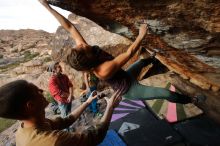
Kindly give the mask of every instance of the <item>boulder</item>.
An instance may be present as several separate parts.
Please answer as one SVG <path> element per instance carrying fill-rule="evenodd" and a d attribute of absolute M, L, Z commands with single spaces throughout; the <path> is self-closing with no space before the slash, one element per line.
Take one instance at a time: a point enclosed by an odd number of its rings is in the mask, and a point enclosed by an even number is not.
<path fill-rule="evenodd" d="M 88 43 L 88 44 L 93 45 L 97 45 L 115 56 L 126 50 L 127 48 L 131 43 L 131 41 L 117 34 L 115 34 L 105 30 L 94 22 L 84 17 L 77 16 L 77 15 L 72 14 L 69 16 L 69 20 L 73 23 L 74 23 L 77 28 Z M 55 60 L 57 56 L 58 56 L 64 47 L 74 48 L 75 47 L 75 43 L 68 32 L 67 32 L 61 27 L 59 27 L 51 44 L 52 51 L 52 55 Z"/>

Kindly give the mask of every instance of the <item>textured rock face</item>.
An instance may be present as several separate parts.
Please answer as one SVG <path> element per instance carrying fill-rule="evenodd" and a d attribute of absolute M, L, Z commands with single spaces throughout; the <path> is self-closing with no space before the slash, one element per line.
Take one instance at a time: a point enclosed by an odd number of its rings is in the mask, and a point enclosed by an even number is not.
<path fill-rule="evenodd" d="M 127 0 L 121 1 L 113 0 L 109 1 L 103 0 L 96 0 L 90 1 L 84 0 L 80 1 L 74 0 L 61 0 L 63 1 L 55 0 L 50 0 L 51 4 L 58 5 L 63 8 L 74 12 L 78 14 L 90 16 L 96 16 L 93 14 L 97 14 L 97 17 L 93 19 L 97 19 L 108 16 L 109 19 L 114 18 L 115 21 L 117 16 L 117 21 L 124 21 L 131 20 L 128 18 L 137 17 L 142 18 L 146 17 L 157 18 L 161 18 L 164 16 L 172 17 L 181 16 L 180 20 L 183 20 L 180 22 L 185 22 L 186 19 L 189 23 L 188 24 L 192 23 L 196 25 L 201 25 L 207 30 L 215 32 L 219 32 L 219 23 L 218 25 L 219 17 L 215 17 L 219 15 L 219 1 L 215 0 L 197 0 L 193 1 L 187 0 L 183 1 L 179 0 L 175 1 L 171 0 L 166 1 L 156 0 L 158 1 L 143 0 L 131 1 Z M 170 21 L 170 23 L 177 23 L 179 22 Z M 187 25 L 187 21 L 186 23 L 181 25 Z M 135 15 L 129 15 L 131 14 L 137 14 Z M 117 11 L 117 15 L 116 14 Z"/>
<path fill-rule="evenodd" d="M 135 35 L 137 32 L 137 22 L 143 19 L 147 19 L 152 32 L 158 34 L 168 45 L 178 49 L 186 49 L 187 51 L 207 56 L 219 56 L 220 52 L 219 36 L 220 28 L 220 1 L 214 0 L 197 0 L 193 1 L 187 0 L 179 0 L 175 1 L 171 0 L 166 1 L 156 0 L 158 1 L 143 0 L 133 1 L 125 0 L 121 1 L 111 0 L 112 1 L 100 0 L 86 1 L 84 0 L 80 1 L 72 0 L 74 1 L 66 0 L 49 0 L 50 3 L 72 12 L 86 17 L 96 22 L 106 28 L 111 30 L 115 32 L 115 29 L 111 29 L 112 28 L 112 24 L 116 22 L 128 27 Z M 202 60 L 205 62 L 216 67 L 220 67 L 215 62 L 217 57 L 213 57 L 213 61 L 207 61 L 204 59 Z M 131 37 L 130 34 L 122 33 L 124 35 Z"/>
<path fill-rule="evenodd" d="M 192 1 L 188 0 L 181 1 L 183 0 L 172 1 L 174 0 L 163 1 L 159 0 L 155 1 L 145 0 L 130 1 L 128 0 L 120 1 L 112 0 L 108 1 L 104 0 L 95 0 L 91 1 L 85 0 L 77 1 L 79 0 L 49 0 L 50 4 L 56 5 L 62 8 L 73 12 L 79 15 L 82 15 L 94 20 L 104 23 L 103 20 L 113 20 L 119 22 L 123 24 L 128 24 L 132 25 L 136 21 L 143 19 L 159 19 L 164 21 L 172 26 L 175 26 L 179 28 L 189 28 L 187 29 L 194 28 L 203 29 L 209 32 L 220 32 L 219 17 L 220 13 L 219 6 L 220 1 L 216 0 L 196 0 Z"/>
<path fill-rule="evenodd" d="M 48 45 L 51 41 L 53 34 L 48 33 L 44 31 L 28 30 L 17 30 L 19 31 L 11 30 L 0 30 L 0 49 L 2 57 L 0 59 L 0 74 L 1 76 L 0 81 L 0 85 L 4 84 L 17 79 L 25 79 L 36 84 L 38 86 L 43 89 L 47 89 L 48 87 L 47 82 L 46 82 L 49 78 L 50 74 L 46 72 L 46 69 L 51 60 L 50 53 L 51 55 L 51 50 Z"/>
<path fill-rule="evenodd" d="M 156 0 L 158 1 L 142 0 L 131 1 L 127 0 L 120 1 L 112 0 L 108 1 L 104 0 L 95 0 L 91 1 L 85 0 L 78 1 L 62 0 L 49 0 L 50 3 L 57 6 L 70 11 L 78 15 L 84 16 L 94 21 L 106 29 L 113 32 L 123 35 L 132 40 L 134 39 L 138 32 L 138 27 L 140 20 L 146 19 L 149 26 L 150 34 L 147 35 L 145 41 L 142 42 L 143 46 L 150 49 L 157 48 L 162 48 L 162 53 L 158 53 L 157 58 L 172 71 L 180 74 L 182 78 L 192 86 L 195 91 L 200 92 L 200 89 L 206 93 L 209 97 L 205 105 L 202 105 L 203 109 L 217 119 L 219 119 L 220 111 L 219 107 L 220 103 L 218 96 L 220 95 L 219 90 L 220 84 L 219 73 L 220 35 L 220 1 L 210 0 L 197 0 L 193 1 L 187 0 L 180 0 L 174 1 L 170 0 L 166 1 Z M 81 31 L 85 38 L 93 44 L 93 37 L 86 36 L 82 29 Z M 93 25 L 91 29 L 85 29 L 86 32 L 91 32 Z M 187 89 L 182 86 L 183 91 L 187 92 Z M 77 25 L 78 29 L 80 26 L 84 27 L 85 21 L 81 26 Z M 71 16 L 71 20 L 75 16 Z M 203 63 L 211 65 L 209 66 Z"/>
<path fill-rule="evenodd" d="M 77 28 L 88 43 L 88 44 L 93 45 L 97 45 L 99 46 L 110 53 L 114 55 L 117 55 L 126 50 L 131 41 L 119 35 L 110 32 L 105 30 L 101 27 L 92 21 L 89 20 L 89 19 L 72 14 L 69 17 L 69 19 Z M 67 32 L 61 27 L 59 27 L 52 42 L 52 46 L 51 46 L 53 50 L 52 53 L 53 58 L 56 59 L 56 57 L 64 47 L 73 48 L 75 47 L 75 43 L 68 32 Z"/>

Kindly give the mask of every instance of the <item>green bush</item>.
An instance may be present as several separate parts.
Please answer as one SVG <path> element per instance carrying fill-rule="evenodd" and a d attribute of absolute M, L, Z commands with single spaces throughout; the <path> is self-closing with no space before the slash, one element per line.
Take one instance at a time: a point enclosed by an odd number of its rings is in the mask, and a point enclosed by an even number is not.
<path fill-rule="evenodd" d="M 51 57 L 45 57 L 44 60 L 44 62 L 48 62 L 52 61 Z"/>
<path fill-rule="evenodd" d="M 15 63 L 8 64 L 4 66 L 1 66 L 0 69 L 1 71 L 0 72 L 4 72 L 8 70 L 6 69 L 13 68 L 14 68 L 20 65 L 20 63 L 18 62 L 13 62 Z"/>
<path fill-rule="evenodd" d="M 20 59 L 20 61 L 5 65 L 5 66 L 0 67 L 0 72 L 4 72 L 8 70 L 8 69 L 12 69 L 20 65 L 20 63 L 23 63 L 29 61 L 39 55 L 39 53 L 38 52 L 31 54 L 31 52 L 29 51 L 25 51 L 24 54 L 24 59 L 23 57 L 21 61 Z"/>
<path fill-rule="evenodd" d="M 37 52 L 33 54 L 30 54 L 24 57 L 25 61 L 28 61 L 39 55 L 39 53 Z"/>
<path fill-rule="evenodd" d="M 4 131 L 5 130 L 11 126 L 17 121 L 15 120 L 8 119 L 0 118 L 0 132 Z"/>
<path fill-rule="evenodd" d="M 18 49 L 15 49 L 10 52 L 12 53 L 17 53 L 18 51 Z"/>
<path fill-rule="evenodd" d="M 23 55 L 25 56 L 25 57 L 30 55 L 32 53 L 28 50 L 24 51 Z"/>

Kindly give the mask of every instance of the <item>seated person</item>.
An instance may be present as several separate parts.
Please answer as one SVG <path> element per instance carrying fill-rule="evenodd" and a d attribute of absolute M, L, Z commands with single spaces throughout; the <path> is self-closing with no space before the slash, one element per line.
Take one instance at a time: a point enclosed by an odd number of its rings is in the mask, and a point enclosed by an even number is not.
<path fill-rule="evenodd" d="M 107 103 L 106 110 L 103 116 L 99 122 L 94 126 L 92 126 L 82 132 L 75 132 L 71 133 L 62 130 L 72 125 L 87 107 L 96 97 L 92 95 L 81 105 L 65 118 L 57 118 L 53 120 L 45 118 L 45 108 L 47 107 L 48 103 L 42 93 L 42 90 L 33 84 L 28 82 L 24 80 L 17 80 L 4 85 L 0 89 L 0 102 L 1 106 L 0 111 L 0 117 L 19 120 L 21 122 L 16 133 L 16 146 L 71 146 L 75 145 L 80 146 L 95 146 L 101 142 L 104 138 L 108 129 L 108 128 L 113 111 L 114 107 L 116 107 L 121 99 L 120 95 L 120 91 L 115 92 L 110 99 L 106 99 Z"/>
<path fill-rule="evenodd" d="M 89 72 L 85 72 L 83 73 L 84 75 L 84 80 L 86 87 L 87 97 L 89 97 L 90 96 L 92 92 L 97 90 L 98 80 L 98 79 L 93 73 Z M 99 111 L 97 103 L 97 99 L 95 99 L 89 106 L 90 111 L 95 115 L 93 116 L 101 116 L 101 112 L 100 114 Z"/>

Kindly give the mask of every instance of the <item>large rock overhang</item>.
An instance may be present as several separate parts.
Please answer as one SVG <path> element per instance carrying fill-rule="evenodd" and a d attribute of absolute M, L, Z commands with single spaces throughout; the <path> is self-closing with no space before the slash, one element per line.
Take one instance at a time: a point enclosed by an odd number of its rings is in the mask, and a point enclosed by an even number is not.
<path fill-rule="evenodd" d="M 219 53 L 220 45 L 215 42 L 210 44 L 209 42 L 215 40 L 219 40 L 219 36 L 220 28 L 218 18 L 216 18 L 220 12 L 220 3 L 208 0 L 201 2 L 193 1 L 195 2 L 187 1 L 152 1 L 140 0 L 132 2 L 128 0 L 119 1 L 109 0 L 111 1 L 101 0 L 84 0 L 78 1 L 62 0 L 48 0 L 52 4 L 86 17 L 94 21 L 103 26 L 108 26 L 109 23 L 113 21 L 126 26 L 135 34 L 137 34 L 136 26 L 138 21 L 145 19 L 151 19 L 163 21 L 167 25 L 163 27 L 161 23 L 150 20 L 151 28 L 156 33 L 160 33 L 157 35 L 148 35 L 142 45 L 149 49 L 160 48 L 166 50 L 166 56 L 162 55 L 158 55 L 158 59 L 169 68 L 175 72 L 182 75 L 185 78 L 204 89 L 210 89 L 214 91 L 219 91 L 220 87 L 220 78 L 217 70 L 204 64 L 197 59 L 182 51 L 184 49 L 192 50 L 199 47 L 204 46 L 210 47 L 211 46 L 216 48 L 215 53 Z M 171 43 L 167 37 L 164 37 L 166 43 L 162 40 L 164 33 L 172 35 L 174 30 L 185 32 L 189 35 L 190 33 L 199 34 L 206 36 L 206 39 L 192 39 L 188 42 L 184 40 L 177 43 Z M 211 18 L 207 18 L 210 14 L 212 12 Z M 175 60 L 170 56 L 176 56 Z M 176 53 L 168 53 L 173 51 Z M 213 10 L 208 10 L 209 7 Z M 198 14 L 203 13 L 203 16 Z"/>
<path fill-rule="evenodd" d="M 220 99 L 218 99 L 220 92 L 220 73 L 219 68 L 210 66 L 202 62 L 191 54 L 190 52 L 195 52 L 199 51 L 208 53 L 206 55 L 210 54 L 214 52 L 214 55 L 219 55 L 220 45 L 220 22 L 219 18 L 220 12 L 220 2 L 211 0 L 205 0 L 201 2 L 199 0 L 193 1 L 188 0 L 184 1 L 176 0 L 178 1 L 162 1 L 140 0 L 132 1 L 126 0 L 120 1 L 112 0 L 108 1 L 104 0 L 49 0 L 49 3 L 90 19 L 107 29 L 110 23 L 117 23 L 129 28 L 133 35 L 128 35 L 125 33 L 121 33 L 132 40 L 134 39 L 138 32 L 137 25 L 140 20 L 147 19 L 152 33 L 146 36 L 146 38 L 142 45 L 150 52 L 155 48 L 160 48 L 161 52 L 157 54 L 156 58 L 168 68 L 179 75 L 183 78 L 199 87 L 208 94 L 209 98 L 205 105 L 201 105 L 202 108 L 216 117 L 220 115 Z"/>

